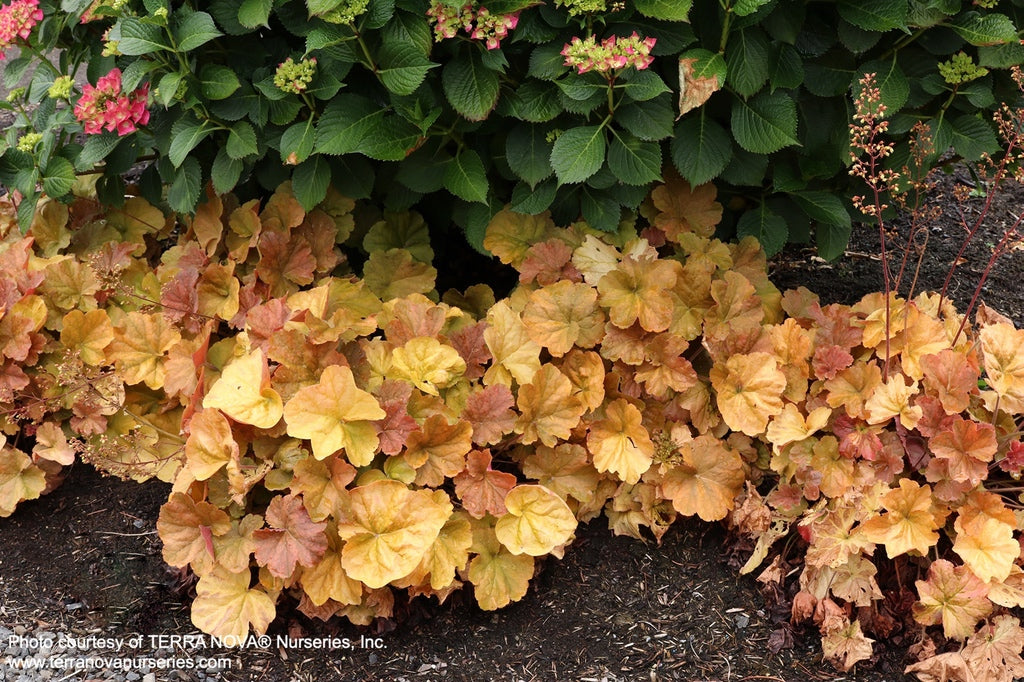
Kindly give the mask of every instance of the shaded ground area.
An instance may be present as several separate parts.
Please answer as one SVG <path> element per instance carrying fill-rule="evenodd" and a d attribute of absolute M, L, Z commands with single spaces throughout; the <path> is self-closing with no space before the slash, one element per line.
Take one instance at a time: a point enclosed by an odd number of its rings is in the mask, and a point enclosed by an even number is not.
<path fill-rule="evenodd" d="M 396 607 L 404 621 L 367 628 L 311 622 L 282 604 L 270 635 L 349 637 L 354 649 L 248 648 L 240 652 L 176 647 L 157 656 L 229 656 L 233 670 L 205 677 L 229 682 L 343 680 L 744 680 L 901 680 L 902 660 L 890 650 L 874 665 L 842 678 L 821 664 L 816 633 L 797 634 L 793 648 L 769 654 L 769 639 L 789 613 L 774 613 L 752 578 L 738 578 L 727 558 L 720 529 L 709 524 L 682 523 L 665 537 L 661 546 L 613 536 L 598 521 L 582 529 L 562 561 L 551 559 L 544 563 L 526 598 L 500 612 L 484 613 L 471 604 L 468 593 L 454 595 L 441 607 L 422 601 Z M 0 562 L 0 626 L 25 626 L 28 633 L 59 630 L 79 635 L 146 636 L 147 645 L 131 655 L 153 654 L 148 635 L 195 634 L 188 617 L 189 589 L 161 560 L 154 522 L 168 487 L 158 484 L 138 485 L 101 477 L 87 465 L 75 465 L 64 485 L 50 496 L 24 505 L 3 525 L 3 552 Z M 197 680 L 198 672 L 158 673 L 157 680 Z M 93 679 L 87 676 L 55 679 Z"/>

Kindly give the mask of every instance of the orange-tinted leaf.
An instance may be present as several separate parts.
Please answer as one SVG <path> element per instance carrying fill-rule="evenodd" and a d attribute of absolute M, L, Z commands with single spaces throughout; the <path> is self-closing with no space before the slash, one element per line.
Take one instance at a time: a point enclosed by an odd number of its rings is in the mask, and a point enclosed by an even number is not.
<path fill-rule="evenodd" d="M 641 475 L 649 469 L 652 463 L 655 447 L 646 429 L 642 424 L 642 415 L 639 409 L 624 399 L 619 398 L 606 406 L 604 418 L 592 424 L 587 439 L 587 445 L 592 455 L 595 468 L 601 472 L 609 471 L 618 475 L 620 479 L 632 484 L 638 483 Z"/>
<path fill-rule="evenodd" d="M 64 316 L 61 331 L 61 343 L 69 349 L 77 351 L 82 361 L 89 365 L 96 366 L 101 364 L 107 359 L 103 351 L 114 339 L 114 332 L 113 327 L 106 310 L 95 310 L 84 313 L 79 310 L 72 310 Z"/>
<path fill-rule="evenodd" d="M 222 567 L 216 567 L 210 572 L 201 576 L 196 588 L 196 598 L 193 602 L 191 616 L 192 623 L 203 632 L 226 639 L 231 643 L 241 643 L 248 634 L 250 626 L 258 633 L 264 633 L 276 614 L 273 600 L 262 589 L 250 588 L 250 573 L 248 569 L 238 573 L 233 573 Z"/>
<path fill-rule="evenodd" d="M 581 274 L 572 263 L 573 250 L 571 246 L 561 239 L 553 238 L 530 247 L 525 258 L 518 268 L 520 272 L 520 283 L 530 283 L 534 281 L 543 286 L 552 285 L 559 281 L 578 281 L 583 278 Z"/>
<path fill-rule="evenodd" d="M 237 462 L 239 457 L 239 446 L 233 435 L 228 420 L 216 409 L 208 408 L 195 415 L 189 424 L 190 432 L 185 445 L 185 454 L 188 461 L 188 466 L 196 480 L 207 480 L 231 461 Z"/>
<path fill-rule="evenodd" d="M 552 355 L 560 358 L 574 347 L 589 348 L 597 344 L 604 334 L 604 314 L 597 306 L 597 293 L 588 285 L 563 280 L 532 292 L 522 314 L 523 323 L 533 341 L 547 348 Z"/>
<path fill-rule="evenodd" d="M 396 455 L 400 453 L 410 434 L 419 428 L 418 424 L 408 413 L 407 408 L 412 389 L 409 384 L 392 380 L 389 384 L 403 387 L 401 397 L 393 399 L 379 395 L 380 405 L 387 415 L 384 419 L 375 423 L 380 443 L 380 451 L 388 455 Z M 382 387 L 388 385 L 387 380 Z"/>
<path fill-rule="evenodd" d="M 282 296 L 294 291 L 300 286 L 312 283 L 316 266 L 316 262 L 309 244 L 304 238 L 286 233 L 264 229 L 259 238 L 258 247 L 260 258 L 256 272 L 262 281 L 269 285 L 272 296 Z"/>
<path fill-rule="evenodd" d="M 106 359 L 114 363 L 126 384 L 132 385 L 144 382 L 149 388 L 156 389 L 162 387 L 166 376 L 165 357 L 167 351 L 181 339 L 180 333 L 169 325 L 162 314 L 131 311 L 124 319 L 121 324 L 114 329 L 114 339 L 107 345 Z"/>
<path fill-rule="evenodd" d="M 434 414 L 425 421 L 420 430 L 412 433 L 409 438 L 406 451 L 401 457 L 417 470 L 415 481 L 417 485 L 434 487 L 442 485 L 445 479 L 454 477 L 466 468 L 466 455 L 470 452 L 472 445 L 471 437 L 472 427 L 466 420 L 460 420 L 451 425 L 443 414 Z"/>
<path fill-rule="evenodd" d="M 157 531 L 163 543 L 163 559 L 172 566 L 183 567 L 195 562 L 209 566 L 214 558 L 213 537 L 226 534 L 231 528 L 230 519 L 224 511 L 205 501 L 196 503 L 190 496 L 176 491 L 161 507 L 157 523 Z"/>
<path fill-rule="evenodd" d="M 714 521 L 724 518 L 733 507 L 735 498 L 742 490 L 745 477 L 742 459 L 736 452 L 714 437 L 703 435 L 678 447 L 681 461 L 666 472 L 662 480 L 662 488 L 665 496 L 672 500 L 673 506 L 679 513 L 688 516 L 698 515 L 704 521 Z"/>
<path fill-rule="evenodd" d="M 351 489 L 338 518 L 338 534 L 346 542 L 342 551 L 342 564 L 349 576 L 373 588 L 379 588 L 412 572 L 430 549 L 453 510 L 446 493 L 423 490 L 412 491 L 398 481 L 384 479 Z"/>
<path fill-rule="evenodd" d="M 673 320 L 673 299 L 671 292 L 681 268 L 676 260 L 640 260 L 627 256 L 616 268 L 607 274 L 598 282 L 599 304 L 607 309 L 611 323 L 620 328 L 628 328 L 637 320 L 645 330 L 657 332 L 667 330 Z"/>
<path fill-rule="evenodd" d="M 946 349 L 936 354 L 923 356 L 921 360 L 924 375 L 923 382 L 926 390 L 938 398 L 947 414 L 957 414 L 967 409 L 971 395 L 977 393 L 977 383 L 979 376 L 979 368 L 967 355 Z"/>
<path fill-rule="evenodd" d="M 496 384 L 471 393 L 468 397 L 462 417 L 472 425 L 472 440 L 475 445 L 488 445 L 497 443 L 514 428 L 515 414 L 512 410 L 514 403 L 514 397 L 506 385 Z"/>
<path fill-rule="evenodd" d="M 974 575 L 984 582 L 1003 582 L 1010 574 L 1011 570 L 1021 551 L 1020 545 L 1013 535 L 1016 524 L 1011 525 L 997 519 L 984 516 L 978 516 L 965 522 L 959 517 L 955 523 L 956 537 L 953 549 L 961 558 Z"/>
<path fill-rule="evenodd" d="M 774 417 L 768 426 L 766 436 L 768 441 L 777 449 L 781 448 L 790 443 L 800 441 L 811 436 L 825 427 L 831 414 L 831 409 L 826 406 L 816 408 L 805 418 L 799 409 L 791 403 L 787 403 L 780 414 Z"/>
<path fill-rule="evenodd" d="M 523 474 L 565 498 L 570 496 L 578 501 L 585 503 L 591 501 L 602 477 L 590 462 L 585 449 L 581 445 L 565 443 L 553 448 L 546 446 L 538 446 L 535 452 L 523 461 Z"/>
<path fill-rule="evenodd" d="M 22 501 L 36 499 L 41 495 L 46 486 L 45 474 L 43 470 L 36 466 L 26 454 L 16 449 L 3 444 L 4 438 L 0 435 L 0 518 L 7 517 L 13 513 L 16 506 Z"/>
<path fill-rule="evenodd" d="M 992 609 L 991 602 L 987 599 L 988 587 L 964 566 L 956 566 L 945 560 L 939 559 L 930 564 L 927 580 L 917 580 L 916 585 L 920 598 L 913 608 L 914 619 L 925 626 L 942 622 L 944 634 L 947 638 L 962 640 L 972 635 L 979 620 L 988 616 Z"/>
<path fill-rule="evenodd" d="M 929 449 L 936 457 L 946 461 L 950 478 L 959 481 L 965 481 L 976 484 L 987 477 L 988 469 L 987 464 L 993 460 L 998 448 L 995 429 L 991 424 L 977 422 L 959 417 L 955 417 L 951 428 L 938 434 L 929 440 Z"/>
<path fill-rule="evenodd" d="M 730 427 L 751 436 L 757 436 L 765 431 L 769 418 L 782 412 L 783 406 L 781 396 L 786 387 L 786 376 L 779 370 L 775 358 L 767 353 L 756 352 L 748 354 L 732 356 L 723 364 L 717 364 L 711 369 L 710 378 L 716 393 L 716 402 L 724 420 Z"/>
<path fill-rule="evenodd" d="M 487 312 L 487 328 L 484 333 L 484 338 L 494 360 L 484 376 L 485 383 L 511 386 L 513 380 L 522 385 L 530 383 L 541 364 L 539 358 L 541 347 L 531 340 L 519 315 L 512 310 L 506 301 L 500 301 Z"/>
<path fill-rule="evenodd" d="M 294 467 L 294 473 L 290 486 L 292 492 L 300 496 L 312 521 L 322 521 L 338 509 L 347 486 L 355 479 L 356 471 L 349 463 L 336 455 L 321 461 L 308 457 L 298 462 Z"/>
<path fill-rule="evenodd" d="M 979 335 L 981 342 L 988 385 L 999 395 L 1007 399 L 1002 407 L 1014 413 L 1024 412 L 1024 330 L 1018 330 L 1005 323 L 997 323 L 982 328 Z"/>
<path fill-rule="evenodd" d="M 297 565 L 311 567 L 327 549 L 326 523 L 316 523 L 312 521 L 301 500 L 297 495 L 273 497 L 265 514 L 266 521 L 270 527 L 254 531 L 255 557 L 259 564 L 267 567 L 275 577 L 289 578 Z"/>
<path fill-rule="evenodd" d="M 372 422 L 385 418 L 386 414 L 373 396 L 357 387 L 351 369 L 333 364 L 325 369 L 318 384 L 300 389 L 283 410 L 289 436 L 311 440 L 314 457 L 323 459 L 343 448 L 350 462 L 356 466 L 364 466 L 372 460 L 378 445 L 378 437 Z"/>
<path fill-rule="evenodd" d="M 45 422 L 38 427 L 35 434 L 36 442 L 32 452 L 33 457 L 44 459 L 65 466 L 69 466 L 75 462 L 75 451 L 69 443 L 61 427 L 53 422 Z"/>
<path fill-rule="evenodd" d="M 912 550 L 924 555 L 940 539 L 936 529 L 941 528 L 945 515 L 937 515 L 934 507 L 931 488 L 927 485 L 922 486 L 910 479 L 904 478 L 899 481 L 899 488 L 888 492 L 881 501 L 887 513 L 866 520 L 858 530 L 865 539 L 885 545 L 888 556 L 892 558 Z"/>
<path fill-rule="evenodd" d="M 522 434 L 524 443 L 532 443 L 539 440 L 546 445 L 553 446 L 560 440 L 565 440 L 569 438 L 571 430 L 576 427 L 585 409 L 580 400 L 572 395 L 572 383 L 552 364 L 545 364 L 534 376 L 531 382 L 520 387 L 517 398 L 517 403 L 520 413 L 516 423 L 516 431 Z"/>
<path fill-rule="evenodd" d="M 867 420 L 869 424 L 882 424 L 898 416 L 901 424 L 908 429 L 914 428 L 922 415 L 922 408 L 910 405 L 910 399 L 919 392 L 917 381 L 913 380 L 908 384 L 904 375 L 894 375 L 877 387 L 865 403 L 865 410 L 867 414 Z"/>
<path fill-rule="evenodd" d="M 669 240 L 677 241 L 682 233 L 693 233 L 705 237 L 711 237 L 722 216 L 723 206 L 716 201 L 717 190 L 713 184 L 709 183 L 692 188 L 688 182 L 670 173 L 666 178 L 666 183 L 655 188 L 651 194 L 652 201 L 659 212 L 654 218 L 654 225 L 666 233 Z"/>
<path fill-rule="evenodd" d="M 579 399 L 587 410 L 596 409 L 604 402 L 605 394 L 604 382 L 606 374 L 605 367 L 600 355 L 593 351 L 583 351 L 575 348 L 565 356 L 560 366 L 560 371 L 568 377 L 573 387 L 573 395 Z"/>
<path fill-rule="evenodd" d="M 466 511 L 475 518 L 482 518 L 489 513 L 497 518 L 506 513 L 505 498 L 509 491 L 516 486 L 517 480 L 513 474 L 491 470 L 491 455 L 489 450 L 473 450 L 468 454 L 466 469 L 454 478 L 455 490 Z"/>
<path fill-rule="evenodd" d="M 236 421 L 261 428 L 268 429 L 276 425 L 283 415 L 281 396 L 270 385 L 268 367 L 262 351 L 256 349 L 232 360 L 227 364 L 204 398 L 203 408 L 216 408 Z"/>

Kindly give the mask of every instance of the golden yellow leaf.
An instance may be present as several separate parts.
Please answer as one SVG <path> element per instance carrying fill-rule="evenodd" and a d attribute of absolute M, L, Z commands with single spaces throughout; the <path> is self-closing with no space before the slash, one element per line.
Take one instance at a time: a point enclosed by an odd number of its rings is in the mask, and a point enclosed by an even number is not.
<path fill-rule="evenodd" d="M 955 521 L 956 538 L 953 549 L 961 558 L 974 575 L 984 582 L 1002 582 L 1009 576 L 1014 563 L 1020 555 L 1020 545 L 1013 535 L 1015 527 L 996 519 L 985 516 L 978 516 L 966 522 L 960 517 Z"/>
<path fill-rule="evenodd" d="M 723 519 L 734 506 L 735 497 L 742 491 L 745 477 L 741 456 L 723 442 L 709 435 L 702 435 L 679 446 L 678 450 L 682 460 L 663 475 L 661 486 L 665 496 L 671 500 L 675 509 L 685 516 L 697 515 L 706 522 Z"/>
<path fill-rule="evenodd" d="M 653 461 L 655 447 L 646 429 L 642 424 L 642 414 L 638 408 L 624 399 L 620 398 L 605 406 L 604 418 L 592 424 L 587 439 L 587 445 L 592 455 L 595 468 L 600 472 L 609 471 L 618 475 L 621 480 L 631 484 L 637 483 L 641 475 L 649 469 Z"/>
<path fill-rule="evenodd" d="M 466 363 L 454 348 L 439 341 L 433 337 L 419 336 L 410 340 L 402 346 L 395 348 L 392 354 L 392 377 L 407 381 L 420 390 L 431 395 L 439 395 L 438 389 L 450 387 L 466 372 Z"/>
<path fill-rule="evenodd" d="M 343 448 L 349 461 L 357 467 L 369 464 L 377 450 L 378 436 L 372 422 L 386 417 L 386 413 L 371 394 L 356 387 L 352 371 L 348 367 L 333 365 L 325 369 L 318 384 L 300 389 L 285 406 L 284 413 L 288 434 L 297 438 L 310 439 L 315 459 L 323 459 Z"/>
<path fill-rule="evenodd" d="M 554 365 L 545 364 L 534 376 L 531 382 L 520 387 L 517 398 L 517 405 L 520 411 L 520 415 L 516 422 L 515 431 L 522 434 L 523 442 L 529 444 L 539 440 L 546 445 L 553 446 L 560 440 L 567 440 L 572 429 L 576 427 L 585 409 L 581 401 L 572 394 L 572 383 Z"/>
<path fill-rule="evenodd" d="M 908 429 L 913 429 L 922 417 L 922 408 L 918 406 L 911 406 L 910 399 L 919 392 L 917 381 L 911 380 L 909 385 L 903 375 L 890 376 L 888 381 L 876 387 L 874 391 L 865 403 L 865 409 L 867 413 L 867 420 L 869 424 L 882 424 L 898 416 L 901 424 Z"/>
<path fill-rule="evenodd" d="M 339 508 L 347 487 L 355 478 L 356 470 L 341 457 L 333 456 L 321 461 L 307 456 L 295 464 L 293 477 L 290 484 L 291 491 L 300 495 L 312 521 L 321 521 L 333 514 Z"/>
<path fill-rule="evenodd" d="M 157 389 L 162 387 L 166 376 L 165 357 L 170 348 L 181 340 L 181 335 L 166 319 L 161 313 L 146 313 L 132 310 L 114 330 L 114 339 L 106 346 L 106 360 L 113 362 L 125 383 L 131 385 L 144 382 L 148 388 Z"/>
<path fill-rule="evenodd" d="M 342 565 L 349 576 L 373 588 L 379 588 L 412 572 L 430 549 L 453 510 L 446 494 L 440 491 L 439 496 L 428 490 L 411 490 L 398 481 L 383 479 L 352 489 L 342 505 L 338 518 L 338 535 L 346 541 L 342 551 Z"/>
<path fill-rule="evenodd" d="M 314 565 L 301 571 L 300 583 L 304 591 L 315 605 L 320 606 L 330 600 L 346 605 L 357 605 L 361 603 L 363 588 L 362 584 L 348 576 L 342 565 L 342 550 L 343 544 L 334 528 L 328 526 L 327 535 L 328 549 Z"/>
<path fill-rule="evenodd" d="M 209 265 L 203 272 L 197 285 L 198 313 L 210 317 L 217 317 L 225 321 L 230 320 L 238 313 L 239 305 L 239 293 L 241 283 L 234 273 L 235 265 L 232 260 L 226 265 L 214 263 Z"/>
<path fill-rule="evenodd" d="M 421 562 L 419 569 L 430 576 L 430 584 L 433 590 L 443 590 L 455 582 L 456 571 L 466 567 L 469 557 L 469 551 L 472 544 L 472 534 L 471 525 L 464 512 L 455 512 L 447 520 L 439 533 L 437 538 Z"/>
<path fill-rule="evenodd" d="M 567 376 L 573 386 L 573 395 L 579 398 L 586 409 L 591 410 L 600 406 L 604 401 L 605 394 L 604 381 L 606 374 L 604 363 L 600 355 L 593 351 L 584 351 L 576 349 L 569 352 L 564 358 L 559 368 L 561 372 Z"/>
<path fill-rule="evenodd" d="M 589 461 L 588 452 L 579 444 L 564 443 L 553 448 L 541 445 L 522 462 L 523 474 L 531 479 L 536 479 L 538 483 L 555 492 L 564 498 L 572 496 L 577 501 L 585 503 L 592 500 L 602 476 Z"/>
<path fill-rule="evenodd" d="M 844 408 L 849 416 L 862 419 L 867 417 L 865 406 L 868 398 L 873 394 L 882 381 L 881 370 L 875 363 L 856 362 L 853 366 L 843 370 L 833 378 L 825 381 L 824 386 L 827 392 L 825 400 L 832 409 Z"/>
<path fill-rule="evenodd" d="M 543 556 L 570 540 L 577 525 L 576 518 L 563 499 L 542 485 L 525 484 L 517 486 L 508 492 L 504 500 L 507 513 L 497 520 L 493 531 L 499 542 L 514 555 L 525 554 L 532 556 Z"/>
<path fill-rule="evenodd" d="M 792 442 L 796 442 L 809 437 L 825 427 L 831 414 L 831 409 L 826 406 L 816 408 L 805 418 L 799 409 L 791 403 L 786 403 L 781 413 L 774 417 L 768 426 L 766 436 L 775 449 L 779 449 Z"/>
<path fill-rule="evenodd" d="M 999 407 L 1014 414 L 1024 413 L 1024 330 L 1014 329 L 1012 325 L 1005 323 L 998 323 L 983 327 L 979 334 L 983 351 L 985 371 L 989 387 L 1005 400 Z"/>
<path fill-rule="evenodd" d="M 255 549 L 254 532 L 264 525 L 264 520 L 262 516 L 248 513 L 243 519 L 231 521 L 231 528 L 226 534 L 213 536 L 214 554 L 217 564 L 234 573 L 240 573 L 250 567 L 252 553 Z"/>
<path fill-rule="evenodd" d="M 778 368 L 776 359 L 768 353 L 755 352 L 730 357 L 723 363 L 715 363 L 710 372 L 711 383 L 716 392 L 716 402 L 724 420 L 729 427 L 751 436 L 757 436 L 764 432 L 770 418 L 782 412 L 783 406 L 781 396 L 786 387 L 786 377 Z"/>
<path fill-rule="evenodd" d="M 46 486 L 45 475 L 44 471 L 32 463 L 32 459 L 24 453 L 3 444 L 4 438 L 0 435 L 0 518 L 9 517 L 20 502 L 39 498 Z"/>
<path fill-rule="evenodd" d="M 436 269 L 429 265 L 415 260 L 410 252 L 404 249 L 389 249 L 388 251 L 371 253 L 364 267 L 364 284 L 383 301 L 400 298 L 414 294 L 425 294 L 433 290 L 437 273 Z"/>
<path fill-rule="evenodd" d="M 283 415 L 281 396 L 270 385 L 269 372 L 263 352 L 258 348 L 228 362 L 204 398 L 203 408 L 216 408 L 236 421 L 261 428 L 268 429 L 276 425 Z"/>
<path fill-rule="evenodd" d="M 493 362 L 484 375 L 484 382 L 489 385 L 498 383 L 512 387 L 513 380 L 521 385 L 530 383 L 541 364 L 539 358 L 541 347 L 531 339 L 519 315 L 513 311 L 506 301 L 501 301 L 491 307 L 487 314 L 487 327 L 484 333 L 485 342 L 493 357 Z"/>
<path fill-rule="evenodd" d="M 483 246 L 500 259 L 502 263 L 516 267 L 522 262 L 531 246 L 544 240 L 556 228 L 548 212 L 533 216 L 516 213 L 508 209 L 504 209 L 493 217 L 487 226 Z"/>
<path fill-rule="evenodd" d="M 496 610 L 522 598 L 528 592 L 529 582 L 533 575 L 535 558 L 527 554 L 514 555 L 498 541 L 491 526 L 483 523 L 474 524 L 472 551 L 477 554 L 469 563 L 466 576 L 474 586 L 474 594 L 480 608 L 484 610 Z"/>
<path fill-rule="evenodd" d="M 220 566 L 200 577 L 196 588 L 196 598 L 192 603 L 191 622 L 203 632 L 225 639 L 226 644 L 240 644 L 248 636 L 250 627 L 260 634 L 265 633 L 276 612 L 273 600 L 262 589 L 250 588 L 251 579 L 249 570 L 233 573 Z"/>
<path fill-rule="evenodd" d="M 113 326 L 106 311 L 101 309 L 84 313 L 79 310 L 72 310 L 64 316 L 60 336 L 62 345 L 78 352 L 80 358 L 85 364 L 97 366 L 106 361 L 104 350 L 114 339 L 114 333 Z"/>

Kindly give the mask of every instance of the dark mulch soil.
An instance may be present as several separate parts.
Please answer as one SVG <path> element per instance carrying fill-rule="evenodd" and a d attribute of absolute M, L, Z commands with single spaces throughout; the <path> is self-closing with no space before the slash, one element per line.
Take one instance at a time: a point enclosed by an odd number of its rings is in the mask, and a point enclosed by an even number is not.
<path fill-rule="evenodd" d="M 687 522 L 672 529 L 660 545 L 615 537 L 598 520 L 581 529 L 563 560 L 544 561 L 525 599 L 497 613 L 480 612 L 466 594 L 455 594 L 443 606 L 421 600 L 397 606 L 398 619 L 364 629 L 337 623 L 310 622 L 283 602 L 270 634 L 372 638 L 383 647 L 346 650 L 283 648 L 233 650 L 233 670 L 206 678 L 230 681 L 401 680 L 871 680 L 902 680 L 906 643 L 898 635 L 876 646 L 876 657 L 842 678 L 822 662 L 817 632 L 787 630 L 787 611 L 762 592 L 752 577 L 739 578 L 735 567 L 747 557 L 717 526 Z M 187 577 L 164 566 L 154 523 L 169 488 L 160 484 L 138 485 L 101 477 L 88 466 L 75 465 L 63 486 L 46 498 L 22 505 L 12 518 L 0 521 L 0 625 L 118 635 L 194 633 L 188 614 L 191 587 Z M 803 285 L 821 294 L 823 302 L 852 302 L 881 286 L 877 230 L 857 228 L 846 258 L 831 264 L 813 258 L 813 252 L 792 248 L 771 261 L 773 279 L 782 289 Z M 1009 192 L 994 206 L 991 227 L 979 234 L 956 276 L 951 294 L 963 310 L 1003 221 L 1012 220 L 1024 204 L 1024 192 Z M 1006 255 L 989 279 L 983 300 L 1024 327 L 1024 252 Z M 918 289 L 937 289 L 959 247 L 962 231 L 954 213 L 932 227 Z M 193 672 L 158 679 L 199 679 Z M 776 644 L 792 639 L 792 646 L 772 654 Z M 180 656 L 209 655 L 216 652 L 190 650 Z"/>

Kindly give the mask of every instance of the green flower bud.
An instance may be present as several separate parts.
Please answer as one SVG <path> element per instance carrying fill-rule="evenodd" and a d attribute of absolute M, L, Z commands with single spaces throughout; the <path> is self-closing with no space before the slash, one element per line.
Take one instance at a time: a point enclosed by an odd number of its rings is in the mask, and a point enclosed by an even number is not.
<path fill-rule="evenodd" d="M 37 145 L 42 139 L 42 133 L 25 133 L 19 140 L 17 144 L 17 149 L 26 153 L 32 153 Z"/>
<path fill-rule="evenodd" d="M 57 100 L 63 99 L 66 100 L 70 98 L 74 82 L 73 77 L 65 75 L 57 78 L 48 90 L 48 94 L 49 98 Z"/>

